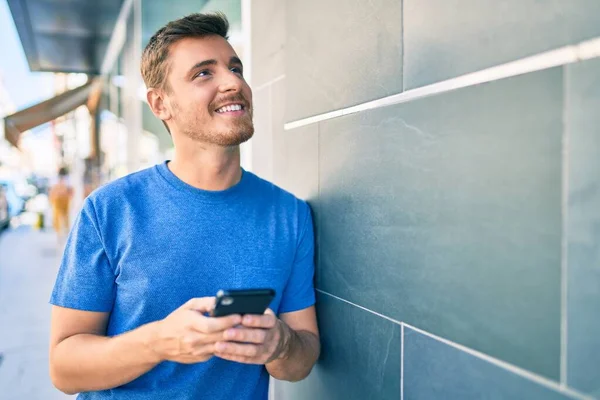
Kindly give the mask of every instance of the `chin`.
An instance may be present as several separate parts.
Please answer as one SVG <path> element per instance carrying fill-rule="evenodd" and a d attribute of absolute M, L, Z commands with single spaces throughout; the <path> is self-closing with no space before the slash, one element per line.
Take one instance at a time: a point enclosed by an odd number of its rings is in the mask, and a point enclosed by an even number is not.
<path fill-rule="evenodd" d="M 220 146 L 227 147 L 237 146 L 251 139 L 254 133 L 254 127 L 251 121 L 225 126 L 225 125 L 211 129 L 201 129 L 195 128 L 187 129 L 183 131 L 186 136 L 194 141 L 209 143 Z"/>
<path fill-rule="evenodd" d="M 216 144 L 223 146 L 237 146 L 251 139 L 254 133 L 253 126 L 251 129 L 247 129 L 234 132 L 234 131 L 225 132 L 218 134 L 213 137 L 211 141 Z"/>

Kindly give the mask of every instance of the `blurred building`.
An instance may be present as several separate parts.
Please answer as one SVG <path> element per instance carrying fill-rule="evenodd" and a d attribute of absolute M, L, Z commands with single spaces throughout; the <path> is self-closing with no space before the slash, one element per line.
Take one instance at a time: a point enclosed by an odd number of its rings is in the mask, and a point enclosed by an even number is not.
<path fill-rule="evenodd" d="M 0 176 L 6 173 L 6 170 L 10 167 L 15 165 L 18 163 L 17 154 L 14 154 L 18 151 L 6 140 L 4 132 L 4 124 L 0 124 Z M 4 82 L 4 78 L 0 72 L 0 118 L 13 113 L 14 111 L 14 106 L 11 101 L 8 91 L 6 89 Z"/>
<path fill-rule="evenodd" d="M 28 174 L 27 171 L 31 169 L 27 159 L 26 154 L 16 148 L 6 139 L 4 129 L 4 124 L 0 124 L 0 179 L 6 179 L 10 177 Z M 15 107 L 5 86 L 4 81 L 4 77 L 0 72 L 0 121 L 6 116 L 11 114 L 15 111 Z"/>
<path fill-rule="evenodd" d="M 66 2 L 8 1 L 29 63 L 32 70 L 57 72 L 56 97 L 7 117 L 8 139 L 16 146 L 26 130 L 52 120 L 52 130 L 59 147 L 59 162 L 72 166 L 75 171 L 81 170 L 86 194 L 102 183 L 155 164 L 167 158 L 172 150 L 172 142 L 163 124 L 152 113 L 146 103 L 144 85 L 139 72 L 141 53 L 151 35 L 160 27 L 171 20 L 193 12 L 221 10 L 227 14 L 231 22 L 230 41 L 240 56 L 244 57 L 240 0 L 162 2 L 149 0 L 114 0 L 96 3 L 81 1 Z"/>

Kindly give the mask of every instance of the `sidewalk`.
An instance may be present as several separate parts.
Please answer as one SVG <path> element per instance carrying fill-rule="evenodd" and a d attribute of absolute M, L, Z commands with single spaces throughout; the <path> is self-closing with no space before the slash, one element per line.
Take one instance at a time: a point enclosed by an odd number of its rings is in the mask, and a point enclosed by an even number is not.
<path fill-rule="evenodd" d="M 57 241 L 52 231 L 40 232 L 24 226 L 15 229 L 7 230 L 0 234 L 0 400 L 45 400 L 74 399 L 76 396 L 68 396 L 55 389 L 50 380 L 48 370 L 48 343 L 50 316 L 49 296 L 53 286 L 61 255 L 57 248 Z"/>

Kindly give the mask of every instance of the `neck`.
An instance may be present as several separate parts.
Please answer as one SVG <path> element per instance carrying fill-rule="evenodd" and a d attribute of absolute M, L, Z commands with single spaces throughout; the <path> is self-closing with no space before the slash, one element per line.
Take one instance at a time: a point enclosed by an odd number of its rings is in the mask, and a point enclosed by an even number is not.
<path fill-rule="evenodd" d="M 191 146 L 175 147 L 175 154 L 174 159 L 167 165 L 173 174 L 186 183 L 194 187 L 205 190 L 214 191 L 220 191 L 225 190 L 235 185 L 240 181 L 242 174 L 240 166 L 240 155 L 239 146 L 235 146 L 226 148 L 218 146 L 194 143 Z"/>

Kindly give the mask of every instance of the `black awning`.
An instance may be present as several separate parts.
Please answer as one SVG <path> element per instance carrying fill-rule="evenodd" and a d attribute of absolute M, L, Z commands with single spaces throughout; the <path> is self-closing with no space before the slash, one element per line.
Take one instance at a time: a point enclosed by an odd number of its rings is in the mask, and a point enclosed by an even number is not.
<path fill-rule="evenodd" d="M 81 0 L 7 0 L 16 27 L 31 71 L 62 72 L 75 72 L 96 75 L 100 73 L 100 69 L 110 38 L 115 26 L 122 4 L 124 0 L 103 0 L 99 1 Z"/>

